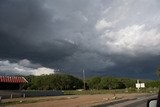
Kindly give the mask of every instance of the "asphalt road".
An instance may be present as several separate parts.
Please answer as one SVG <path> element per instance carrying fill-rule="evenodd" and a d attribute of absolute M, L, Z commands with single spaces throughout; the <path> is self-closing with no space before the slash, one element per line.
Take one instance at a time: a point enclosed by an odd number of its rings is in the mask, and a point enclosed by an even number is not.
<path fill-rule="evenodd" d="M 98 107 L 147 107 L 147 101 L 150 99 L 157 98 L 157 95 L 153 94 L 154 95 L 146 95 L 136 98 L 128 100 L 121 100 L 106 104 L 95 106 Z"/>
<path fill-rule="evenodd" d="M 123 106 L 124 107 L 147 107 L 147 101 L 151 98 L 149 98 L 139 101 L 137 101 L 133 103 Z M 155 98 L 154 96 L 153 98 Z"/>

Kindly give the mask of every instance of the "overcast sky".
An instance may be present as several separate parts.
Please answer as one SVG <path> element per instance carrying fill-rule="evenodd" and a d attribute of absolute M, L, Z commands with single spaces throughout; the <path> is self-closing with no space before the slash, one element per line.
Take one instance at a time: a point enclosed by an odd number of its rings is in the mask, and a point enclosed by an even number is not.
<path fill-rule="evenodd" d="M 110 75 L 114 76 L 152 79 L 156 77 L 155 72 L 156 67 L 160 64 L 160 1 L 156 0 L 0 0 L 0 74 L 8 74 L 33 75 L 37 75 L 53 73 L 58 70 L 62 72 L 72 74 L 81 77 L 83 68 L 85 70 L 87 76 L 106 75 Z"/>

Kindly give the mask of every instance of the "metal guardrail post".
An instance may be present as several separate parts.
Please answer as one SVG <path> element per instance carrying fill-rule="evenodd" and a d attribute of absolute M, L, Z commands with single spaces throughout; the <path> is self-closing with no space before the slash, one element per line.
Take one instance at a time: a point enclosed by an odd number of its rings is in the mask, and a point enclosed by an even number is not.
<path fill-rule="evenodd" d="M 10 97 L 12 100 L 13 96 L 12 93 Z"/>
<path fill-rule="evenodd" d="M 23 94 L 23 98 L 25 98 L 26 97 L 24 92 Z"/>
<path fill-rule="evenodd" d="M 0 103 L 2 100 L 2 96 L 0 96 Z"/>

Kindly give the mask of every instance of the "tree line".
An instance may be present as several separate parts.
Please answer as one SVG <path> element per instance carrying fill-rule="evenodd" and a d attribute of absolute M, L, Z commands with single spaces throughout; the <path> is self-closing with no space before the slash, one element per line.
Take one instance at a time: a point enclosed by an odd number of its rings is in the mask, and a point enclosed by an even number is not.
<path fill-rule="evenodd" d="M 71 75 L 63 74 L 51 74 L 53 75 L 49 75 L 33 76 L 26 76 L 25 78 L 27 79 L 28 83 L 23 86 L 23 89 L 28 90 L 70 90 L 83 89 L 84 84 L 82 79 L 80 79 Z M 101 77 L 98 76 L 94 77 L 85 81 L 85 83 L 86 89 L 91 90 L 89 89 L 94 89 L 98 90 L 103 89 L 109 89 L 107 90 L 114 89 L 120 89 L 131 88 L 135 88 L 135 84 L 137 80 L 135 79 L 124 78 L 106 77 Z M 141 80 L 142 83 L 143 81 L 146 85 L 146 87 L 158 87 L 160 86 L 160 82 L 156 80 L 152 81 L 150 80 Z"/>
<path fill-rule="evenodd" d="M 68 90 L 81 89 L 83 85 L 83 81 L 73 76 L 64 74 L 53 74 L 51 75 L 32 76 L 26 76 L 25 78 L 27 79 L 28 83 L 24 85 L 23 89 L 32 90 Z"/>

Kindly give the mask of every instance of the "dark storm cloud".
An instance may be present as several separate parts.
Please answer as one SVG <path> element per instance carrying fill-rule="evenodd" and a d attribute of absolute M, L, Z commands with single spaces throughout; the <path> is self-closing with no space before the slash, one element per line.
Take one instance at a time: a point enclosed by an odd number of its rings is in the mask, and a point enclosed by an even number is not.
<path fill-rule="evenodd" d="M 38 63 L 39 65 L 61 70 L 78 76 L 84 68 L 87 72 L 87 75 L 106 74 L 104 75 L 115 73 L 117 75 L 123 74 L 129 76 L 130 72 L 133 72 L 133 75 L 138 75 L 138 72 L 145 73 L 152 76 L 155 68 L 160 62 L 159 60 L 160 50 L 160 34 L 159 30 L 160 16 L 159 8 L 160 4 L 157 0 L 149 1 L 144 0 L 136 1 L 132 0 L 128 1 L 124 0 L 62 0 L 15 0 L 13 1 L 9 0 L 0 0 L 0 59 L 5 62 L 7 59 L 14 62 L 8 64 L 12 67 L 16 63 L 16 67 L 21 67 L 27 69 L 26 66 L 22 66 L 17 63 L 23 59 L 27 59 L 33 63 Z M 32 68 L 30 64 L 29 69 Z"/>
<path fill-rule="evenodd" d="M 0 12 L 0 54 L 1 58 L 14 58 L 21 59 L 26 58 L 32 60 L 39 61 L 43 61 L 43 60 L 47 61 L 60 59 L 71 54 L 75 51 L 76 47 L 76 46 L 70 43 L 63 40 L 59 40 L 55 38 L 54 38 L 54 32 L 52 32 L 51 26 L 53 26 L 51 20 L 51 15 L 46 10 L 43 5 L 44 1 L 38 1 L 32 0 L 28 1 L 24 0 L 16 0 L 12 1 L 8 0 L 3 0 L 5 1 L 1 1 Z M 53 35 L 53 38 L 50 39 L 53 41 L 47 41 L 50 40 L 49 35 Z"/>

